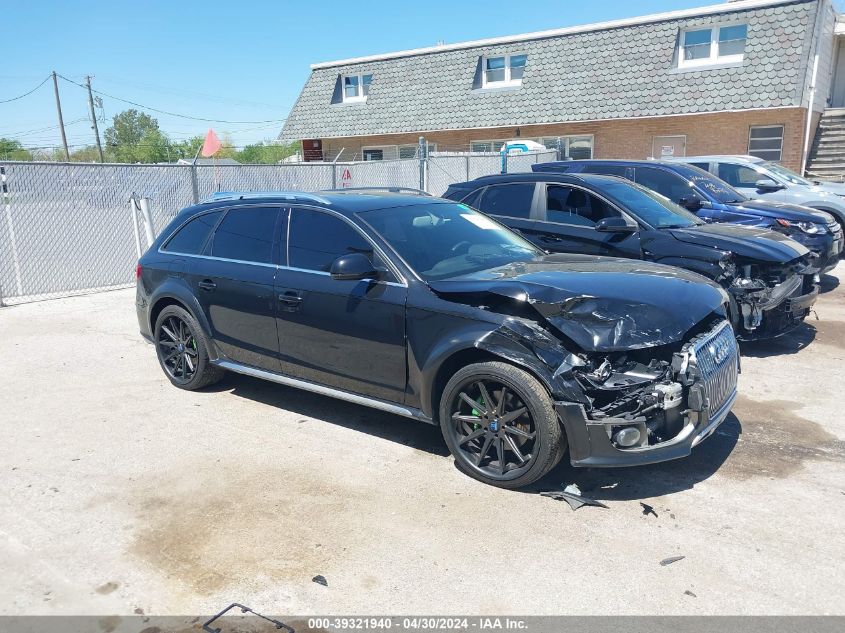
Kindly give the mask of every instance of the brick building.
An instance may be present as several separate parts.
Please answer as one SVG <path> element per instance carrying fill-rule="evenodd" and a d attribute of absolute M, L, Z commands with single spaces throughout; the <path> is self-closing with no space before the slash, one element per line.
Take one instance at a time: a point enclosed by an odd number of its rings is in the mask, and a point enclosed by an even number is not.
<path fill-rule="evenodd" d="M 800 170 L 811 148 L 821 115 L 839 115 L 832 100 L 845 98 L 845 54 L 840 55 L 838 16 L 830 0 L 741 0 L 705 7 L 588 25 L 314 64 L 310 75 L 279 136 L 284 142 L 301 141 L 306 160 L 331 160 L 343 149 L 343 159 L 377 160 L 415 156 L 419 136 L 424 135 L 431 151 L 497 151 L 505 139 L 533 139 L 553 148 L 560 141 L 563 153 L 574 158 L 640 158 L 702 154 L 754 154 Z"/>

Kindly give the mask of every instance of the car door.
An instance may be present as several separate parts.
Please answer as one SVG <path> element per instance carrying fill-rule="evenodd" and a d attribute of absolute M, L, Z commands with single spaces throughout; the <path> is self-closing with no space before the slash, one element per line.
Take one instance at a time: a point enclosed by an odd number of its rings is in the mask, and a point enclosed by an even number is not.
<path fill-rule="evenodd" d="M 538 219 L 535 230 L 537 237 L 534 241 L 543 248 L 550 251 L 637 258 L 641 257 L 638 231 L 622 233 L 598 231 L 595 226 L 604 218 L 623 218 L 630 226 L 636 226 L 635 220 L 596 193 L 577 185 L 550 183 L 542 183 Z"/>
<path fill-rule="evenodd" d="M 230 360 L 255 367 L 279 371 L 278 340 L 276 330 L 276 305 L 274 288 L 277 266 L 274 254 L 278 251 L 279 223 L 283 214 L 278 206 L 241 206 L 228 209 L 218 223 L 202 257 L 196 259 L 190 271 L 190 284 L 208 321 L 216 347 Z"/>
<path fill-rule="evenodd" d="M 405 333 L 405 308 L 408 286 L 388 264 L 369 239 L 347 219 L 328 210 L 294 205 L 290 212 L 286 253 L 287 265 L 280 268 L 275 290 L 278 301 L 277 325 L 282 373 L 344 390 L 394 402 L 403 402 L 407 380 Z M 376 266 L 385 268 L 384 278 L 376 280 L 334 280 L 329 273 L 331 264 L 339 256 L 356 252 L 365 253 Z"/>

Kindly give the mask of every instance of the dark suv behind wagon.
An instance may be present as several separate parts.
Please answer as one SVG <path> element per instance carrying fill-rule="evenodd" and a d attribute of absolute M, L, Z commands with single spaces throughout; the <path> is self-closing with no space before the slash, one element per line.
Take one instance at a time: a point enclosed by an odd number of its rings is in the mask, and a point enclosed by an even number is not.
<path fill-rule="evenodd" d="M 459 467 L 474 478 L 503 487 L 519 487 L 540 478 L 568 451 L 574 465 L 617 466 L 648 463 L 683 457 L 727 416 L 736 394 L 738 355 L 733 331 L 725 316 L 727 296 L 722 289 L 694 273 L 649 263 L 576 255 L 549 256 L 505 227 L 462 204 L 429 197 L 369 192 L 231 194 L 182 210 L 138 264 L 137 313 L 142 335 L 153 341 L 162 370 L 176 387 L 193 390 L 217 381 L 226 369 L 319 393 L 439 425 Z"/>
<path fill-rule="evenodd" d="M 781 234 L 767 230 L 728 224 L 707 224 L 661 195 L 627 180 L 613 176 L 586 174 L 573 175 L 538 171 L 531 173 L 485 176 L 472 181 L 450 185 L 444 197 L 467 204 L 495 217 L 540 247 L 551 252 L 580 253 L 644 259 L 695 271 L 721 284 L 729 293 L 731 300 L 730 314 L 738 337 L 742 340 L 771 338 L 787 333 L 802 322 L 815 302 L 819 289 L 809 253 L 805 247 Z"/>

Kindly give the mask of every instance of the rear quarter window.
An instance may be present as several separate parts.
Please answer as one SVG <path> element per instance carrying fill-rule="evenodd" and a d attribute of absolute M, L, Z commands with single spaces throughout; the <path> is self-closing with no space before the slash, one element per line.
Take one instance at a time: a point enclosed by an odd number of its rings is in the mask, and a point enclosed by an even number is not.
<path fill-rule="evenodd" d="M 189 254 L 200 254 L 211 232 L 222 214 L 221 210 L 196 216 L 181 227 L 162 247 L 162 251 Z"/>

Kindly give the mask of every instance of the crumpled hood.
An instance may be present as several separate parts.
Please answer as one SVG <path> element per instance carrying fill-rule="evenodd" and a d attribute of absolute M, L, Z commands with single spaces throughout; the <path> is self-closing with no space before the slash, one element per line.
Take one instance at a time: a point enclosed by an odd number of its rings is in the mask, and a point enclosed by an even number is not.
<path fill-rule="evenodd" d="M 780 202 L 774 202 L 756 199 L 728 205 L 729 206 L 740 210 L 744 209 L 773 218 L 781 218 L 796 222 L 813 222 L 821 224 L 826 224 L 832 219 L 829 213 L 822 211 L 799 205 Z"/>
<path fill-rule="evenodd" d="M 743 258 L 763 262 L 784 264 L 808 254 L 808 249 L 799 243 L 785 235 L 768 229 L 743 226 L 725 223 L 713 223 L 669 230 L 671 234 L 680 241 L 701 246 L 706 246 L 732 252 Z"/>
<path fill-rule="evenodd" d="M 656 346 L 679 341 L 693 327 L 722 306 L 727 299 L 725 291 L 702 276 L 682 269 L 634 260 L 577 255 L 557 254 L 526 262 L 518 262 L 456 278 L 429 282 L 431 289 L 445 299 L 454 301 L 469 300 L 483 302 L 486 294 L 492 304 L 503 298 L 526 303 L 540 316 L 575 342 L 584 351 L 609 352 Z"/>

